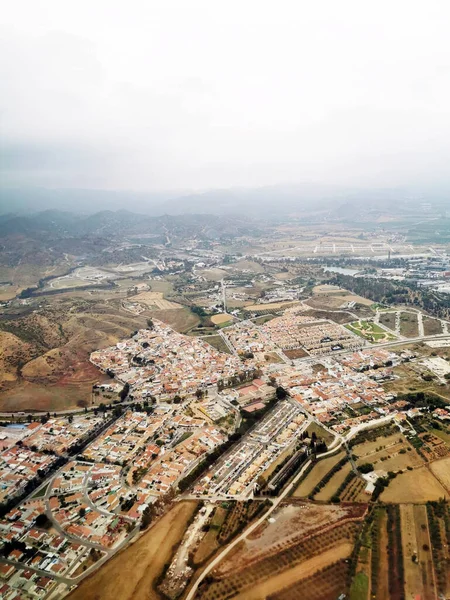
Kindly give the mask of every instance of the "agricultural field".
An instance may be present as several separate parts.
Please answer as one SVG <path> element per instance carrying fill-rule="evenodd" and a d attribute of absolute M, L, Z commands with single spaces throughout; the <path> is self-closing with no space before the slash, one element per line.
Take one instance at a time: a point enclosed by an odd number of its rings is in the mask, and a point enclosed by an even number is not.
<path fill-rule="evenodd" d="M 164 310 L 148 310 L 148 315 L 166 323 L 171 327 L 180 333 L 187 333 L 200 324 L 200 318 L 187 307 L 181 307 L 183 308 Z"/>
<path fill-rule="evenodd" d="M 353 545 L 348 542 L 342 541 L 341 543 L 334 545 L 329 549 L 303 561 L 296 565 L 253 585 L 241 593 L 235 596 L 235 600 L 264 600 L 269 594 L 269 596 L 306 578 L 310 578 L 316 573 L 321 571 L 334 562 L 348 558 L 351 553 Z"/>
<path fill-rule="evenodd" d="M 391 471 L 396 472 L 409 468 L 417 467 L 423 464 L 423 460 L 405 438 L 400 433 L 387 438 L 383 441 L 378 440 L 378 444 L 374 446 L 374 442 L 369 442 L 354 447 L 353 452 L 358 456 L 357 465 L 361 465 L 365 463 L 372 463 L 374 470 Z"/>
<path fill-rule="evenodd" d="M 351 471 L 351 465 L 348 461 L 338 472 L 334 474 L 331 478 L 319 492 L 314 496 L 314 500 L 328 502 L 333 497 L 340 486 L 344 481 L 347 476 Z"/>
<path fill-rule="evenodd" d="M 432 427 L 428 429 L 430 433 L 440 439 L 450 448 L 450 434 L 448 430 L 439 429 Z"/>
<path fill-rule="evenodd" d="M 217 535 L 217 539 L 220 544 L 223 544 L 228 542 L 240 531 L 267 507 L 266 502 L 250 501 L 244 502 L 227 502 L 227 512 L 225 518 L 218 531 Z"/>
<path fill-rule="evenodd" d="M 354 302 L 367 308 L 367 314 L 371 314 L 372 312 L 370 308 L 374 301 L 359 296 L 339 287 L 325 284 L 316 286 L 313 289 L 313 297 L 307 301 L 307 304 L 313 308 L 335 309 L 339 309 L 346 306 L 349 302 Z"/>
<path fill-rule="evenodd" d="M 405 504 L 400 506 L 401 533 L 403 550 L 405 593 L 406 598 L 414 598 L 419 597 L 425 600 L 433 600 L 436 596 L 433 563 L 426 508 L 424 505 Z"/>
<path fill-rule="evenodd" d="M 406 450 L 411 447 L 409 443 L 403 435 L 403 434 L 398 431 L 386 436 L 377 437 L 377 439 L 363 442 L 352 446 L 352 453 L 358 457 L 357 461 L 360 465 L 365 462 L 369 462 L 373 463 L 382 462 L 381 459 L 397 454 L 402 450 Z M 421 460 L 416 464 L 421 464 Z"/>
<path fill-rule="evenodd" d="M 319 533 L 328 527 L 332 527 L 341 521 L 353 517 L 358 518 L 365 513 L 365 507 L 350 508 L 337 505 L 323 505 L 303 502 L 292 499 L 282 503 L 272 516 L 275 522 L 266 522 L 248 537 L 244 544 L 228 562 L 228 566 L 222 570 L 223 574 L 227 570 L 237 568 L 241 561 L 252 561 L 274 551 L 289 547 L 304 537 Z"/>
<path fill-rule="evenodd" d="M 430 468 L 433 473 L 450 495 L 450 457 L 448 457 L 443 459 L 435 461 L 431 463 Z"/>
<path fill-rule="evenodd" d="M 353 578 L 349 594 L 350 600 L 367 600 L 369 591 L 369 578 L 365 573 L 361 571 Z"/>
<path fill-rule="evenodd" d="M 388 549 L 389 542 L 387 528 L 387 512 L 385 508 L 377 508 L 371 534 L 371 593 L 375 600 L 384 600 L 389 597 L 389 580 L 388 576 L 389 572 Z"/>
<path fill-rule="evenodd" d="M 389 333 L 371 321 L 362 320 L 345 325 L 346 328 L 350 331 L 372 343 L 377 343 L 390 341 L 396 339 L 395 335 Z"/>
<path fill-rule="evenodd" d="M 391 505 L 386 508 L 387 520 L 387 527 L 388 543 L 387 550 L 388 558 L 389 598 L 393 600 L 402 600 L 404 597 L 404 574 L 403 551 L 401 535 L 401 528 L 400 511 L 398 505 Z"/>
<path fill-rule="evenodd" d="M 428 469 L 425 465 L 415 469 L 405 471 L 392 480 L 382 493 L 379 500 L 388 503 L 415 503 L 420 504 L 432 500 L 436 501 L 442 498 L 450 498 L 448 493 Z"/>
<path fill-rule="evenodd" d="M 67 597 L 71 600 L 98 600 L 102 599 L 127 600 L 160 600 L 161 596 L 153 587 L 165 564 L 170 561 L 174 547 L 182 539 L 189 522 L 197 508 L 197 502 L 177 502 L 172 509 L 147 532 L 139 539 L 110 560 L 100 569 L 86 579 Z"/>
<path fill-rule="evenodd" d="M 197 273 L 204 277 L 209 281 L 218 282 L 220 281 L 229 274 L 226 270 L 218 268 L 214 268 L 210 269 L 206 269 L 200 270 L 198 268 Z"/>
<path fill-rule="evenodd" d="M 259 316 L 252 319 L 251 320 L 253 323 L 260 326 L 270 321 L 274 318 L 275 318 L 275 315 L 271 314 L 264 314 L 266 315 Z"/>
<path fill-rule="evenodd" d="M 147 292 L 142 292 L 134 296 L 129 297 L 128 300 L 142 304 L 146 305 L 149 309 L 162 310 L 166 310 L 177 309 L 181 308 L 181 305 L 169 301 L 165 299 L 162 292 L 150 291 L 145 291 Z"/>
<path fill-rule="evenodd" d="M 344 310 L 328 310 L 312 309 L 302 313 L 306 316 L 314 317 L 317 319 L 323 319 L 332 321 L 338 324 L 343 324 L 348 323 L 354 320 L 354 314 L 358 314 L 359 310 L 355 310 L 351 313 Z"/>
<path fill-rule="evenodd" d="M 400 335 L 407 337 L 416 337 L 419 335 L 418 324 L 417 313 L 406 312 L 402 311 L 400 315 Z"/>
<path fill-rule="evenodd" d="M 424 455 L 428 461 L 431 461 L 446 458 L 450 453 L 450 446 L 448 440 L 442 437 L 449 434 L 443 431 L 438 432 L 442 434 L 439 437 L 435 432 L 439 431 L 434 429 L 433 434 L 430 430 L 419 434 L 420 439 L 424 442 L 420 449 L 423 456 Z"/>
<path fill-rule="evenodd" d="M 341 492 L 339 497 L 341 502 L 366 502 L 369 498 L 364 491 L 367 484 L 365 480 L 355 476 L 346 486 L 342 492 Z"/>
<path fill-rule="evenodd" d="M 312 469 L 300 483 L 293 493 L 293 497 L 308 497 L 316 486 L 331 469 L 345 457 L 345 452 L 339 452 L 337 454 L 318 461 L 313 467 Z"/>
<path fill-rule="evenodd" d="M 254 273 L 262 273 L 265 271 L 264 266 L 254 261 L 249 260 L 245 259 L 242 259 L 232 264 L 233 270 Z"/>
<path fill-rule="evenodd" d="M 251 541 L 261 549 L 257 554 L 254 548 L 251 553 L 249 547 L 236 549 L 212 572 L 210 580 L 200 587 L 199 599 L 210 600 L 218 598 L 263 599 L 293 585 L 302 580 L 311 577 L 317 572 L 330 566 L 340 559 L 344 559 L 350 556 L 355 538 L 360 528 L 358 521 L 365 513 L 360 511 L 355 516 L 356 521 L 336 524 L 325 529 L 321 527 L 316 534 L 311 534 L 304 538 L 300 535 L 294 537 L 290 526 L 290 540 L 276 544 L 277 528 L 273 527 L 275 535 L 272 544 L 262 546 L 263 540 L 267 541 L 269 535 L 265 529 L 260 537 Z M 302 521 L 308 521 L 306 512 Z"/>
<path fill-rule="evenodd" d="M 448 502 L 437 502 L 427 503 L 426 510 L 426 516 L 428 524 L 430 542 L 428 544 L 431 549 L 433 559 L 435 580 L 434 580 L 439 598 L 448 598 L 450 593 L 450 548 L 448 542 L 450 535 L 450 507 Z"/>
<path fill-rule="evenodd" d="M 269 596 L 267 600 L 298 600 L 302 598 L 308 598 L 308 600 L 334 600 L 347 591 L 348 583 L 348 565 L 347 561 L 343 560 L 334 563 L 311 576 L 303 579 L 297 583 L 279 592 Z"/>

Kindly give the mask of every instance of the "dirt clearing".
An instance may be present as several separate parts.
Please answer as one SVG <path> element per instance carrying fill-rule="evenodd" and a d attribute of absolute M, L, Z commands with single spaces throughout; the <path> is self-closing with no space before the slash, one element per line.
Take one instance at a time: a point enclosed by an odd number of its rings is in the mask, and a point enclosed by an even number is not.
<path fill-rule="evenodd" d="M 154 308 L 160 310 L 166 310 L 177 309 L 181 308 L 181 305 L 164 299 L 162 292 L 142 292 L 142 293 L 128 298 L 129 301 L 136 302 L 143 304 L 150 308 Z"/>
<path fill-rule="evenodd" d="M 231 322 L 233 319 L 230 315 L 221 313 L 223 314 L 217 314 L 210 317 L 210 319 L 213 323 L 217 325 L 229 322 Z"/>
<path fill-rule="evenodd" d="M 430 467 L 433 473 L 450 494 L 450 456 L 441 460 L 435 461 L 431 463 Z"/>
<path fill-rule="evenodd" d="M 444 497 L 448 499 L 449 495 L 438 481 L 427 468 L 424 466 L 419 468 L 404 472 L 396 477 L 382 493 L 380 498 L 383 502 L 394 503 L 416 503 L 418 504 L 433 500 L 438 500 Z"/>

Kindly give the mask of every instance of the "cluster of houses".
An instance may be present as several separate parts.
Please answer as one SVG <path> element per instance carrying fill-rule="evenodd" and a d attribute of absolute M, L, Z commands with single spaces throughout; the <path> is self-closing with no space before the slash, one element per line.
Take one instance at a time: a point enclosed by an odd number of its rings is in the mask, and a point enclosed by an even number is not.
<path fill-rule="evenodd" d="M 234 377 L 242 371 L 242 363 L 236 356 L 219 352 L 210 345 L 198 338 L 181 335 L 164 323 L 154 320 L 150 329 L 140 330 L 129 339 L 118 343 L 116 346 L 94 352 L 89 356 L 92 363 L 124 384 L 128 384 L 132 390 L 133 399 L 142 399 L 156 396 L 159 400 L 172 399 L 176 396 L 184 396 L 189 395 L 206 386 L 216 385 L 218 381 Z"/>

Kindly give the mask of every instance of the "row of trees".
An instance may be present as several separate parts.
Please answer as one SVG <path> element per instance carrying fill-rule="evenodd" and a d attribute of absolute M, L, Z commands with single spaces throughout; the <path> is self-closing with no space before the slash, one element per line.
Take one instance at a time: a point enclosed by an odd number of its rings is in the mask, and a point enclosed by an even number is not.
<path fill-rule="evenodd" d="M 389 590 L 392 597 L 397 597 L 404 600 L 404 570 L 403 551 L 401 535 L 400 509 L 399 505 L 387 505 L 387 523 L 389 568 Z"/>
<path fill-rule="evenodd" d="M 313 489 L 307 498 L 313 499 L 316 494 L 322 489 L 324 488 L 326 484 L 330 481 L 334 474 L 341 470 L 348 461 L 348 457 L 345 456 L 331 469 L 325 475 Z"/>
<path fill-rule="evenodd" d="M 420 308 L 433 315 L 440 318 L 447 318 L 450 313 L 450 295 L 418 287 L 414 281 L 396 281 L 380 278 L 354 277 L 340 274 L 336 274 L 328 280 L 328 283 L 350 290 L 363 297 L 373 300 L 374 302 L 386 304 L 403 304 L 410 305 Z"/>

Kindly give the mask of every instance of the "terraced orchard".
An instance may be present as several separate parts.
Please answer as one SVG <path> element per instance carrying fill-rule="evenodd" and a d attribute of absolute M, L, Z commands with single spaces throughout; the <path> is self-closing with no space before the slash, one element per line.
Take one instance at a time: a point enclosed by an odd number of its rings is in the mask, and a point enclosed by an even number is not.
<path fill-rule="evenodd" d="M 307 580 L 320 582 L 318 589 L 327 594 L 338 591 L 338 595 L 347 591 L 347 579 L 341 575 L 333 582 L 330 573 L 334 573 L 337 564 L 350 557 L 366 511 L 366 505 L 355 505 L 346 507 L 308 504 L 296 501 L 292 501 L 277 509 L 273 515 L 273 522 L 267 522 L 228 555 L 224 559 L 199 588 L 199 597 L 203 600 L 216 600 L 228 598 L 238 598 L 242 600 L 255 600 L 277 594 L 282 590 L 287 589 L 286 593 L 295 594 L 299 585 L 302 590 Z M 317 598 L 328 598 L 329 596 L 318 595 Z"/>

